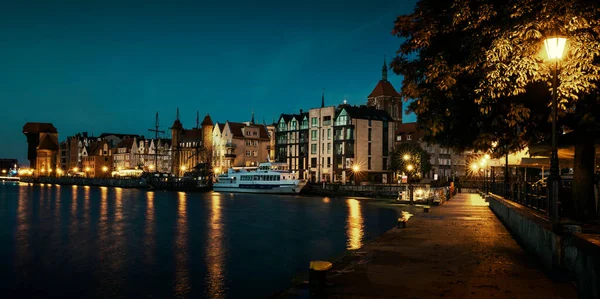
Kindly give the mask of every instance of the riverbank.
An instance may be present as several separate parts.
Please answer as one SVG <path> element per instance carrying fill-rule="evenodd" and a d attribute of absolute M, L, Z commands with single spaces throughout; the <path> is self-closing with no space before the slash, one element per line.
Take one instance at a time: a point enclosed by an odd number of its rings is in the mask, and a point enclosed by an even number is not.
<path fill-rule="evenodd" d="M 409 221 L 406 228 L 389 230 L 380 237 L 366 243 L 361 249 L 351 252 L 333 263 L 333 267 L 328 274 L 327 294 L 333 298 L 380 298 L 384 297 L 427 298 L 435 297 L 468 298 L 494 297 L 507 298 L 576 298 L 577 294 L 572 284 L 551 281 L 546 275 L 541 265 L 521 248 L 502 224 L 489 209 L 488 204 L 477 195 L 463 193 L 456 196 L 447 204 L 433 209 L 428 213 L 415 214 Z M 306 298 L 309 291 L 304 285 L 299 284 L 277 295 L 273 298 Z"/>
<path fill-rule="evenodd" d="M 20 182 L 32 184 L 51 184 L 66 185 L 89 186 L 99 186 L 144 189 L 149 188 L 149 185 L 144 182 L 140 179 L 105 178 L 96 178 L 74 177 L 21 177 Z"/>

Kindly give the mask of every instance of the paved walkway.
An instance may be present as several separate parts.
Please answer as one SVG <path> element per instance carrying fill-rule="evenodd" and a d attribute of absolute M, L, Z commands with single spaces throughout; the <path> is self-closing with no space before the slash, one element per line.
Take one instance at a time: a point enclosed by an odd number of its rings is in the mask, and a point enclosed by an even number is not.
<path fill-rule="evenodd" d="M 571 283 L 557 283 L 550 280 L 542 270 L 542 266 L 534 256 L 525 253 L 491 211 L 486 202 L 477 194 L 459 194 L 449 202 L 439 207 L 432 207 L 429 213 L 419 213 L 408 221 L 407 228 L 392 230 L 377 240 L 370 242 L 353 256 L 345 259 L 335 265 L 330 274 L 329 298 L 536 298 L 576 298 L 576 291 Z"/>

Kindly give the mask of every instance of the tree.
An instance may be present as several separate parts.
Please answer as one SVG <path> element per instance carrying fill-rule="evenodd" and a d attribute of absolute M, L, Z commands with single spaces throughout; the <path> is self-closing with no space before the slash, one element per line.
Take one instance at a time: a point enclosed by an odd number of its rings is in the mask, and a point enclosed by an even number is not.
<path fill-rule="evenodd" d="M 425 176 L 423 175 L 431 170 L 430 155 L 417 143 L 402 143 L 392 150 L 391 156 L 390 169 L 396 173 L 405 173 L 414 180 L 419 180 Z"/>
<path fill-rule="evenodd" d="M 392 33 L 404 39 L 392 64 L 393 71 L 404 76 L 401 93 L 405 99 L 415 99 L 408 108 L 418 115 L 418 125 L 426 129 L 424 139 L 457 149 L 490 150 L 496 157 L 525 148 L 528 144 L 550 138 L 549 121 L 553 70 L 555 66 L 545 61 L 542 40 L 549 35 L 560 34 L 568 37 L 568 55 L 560 64 L 558 92 L 560 101 L 560 124 L 579 133 L 575 147 L 575 171 L 573 197 L 578 218 L 586 220 L 594 217 L 593 176 L 594 145 L 585 136 L 597 131 L 598 119 L 592 114 L 600 104 L 598 85 L 600 77 L 600 3 L 589 0 L 562 1 L 548 0 L 464 0 L 444 1 L 420 0 L 411 14 L 398 16 Z"/>

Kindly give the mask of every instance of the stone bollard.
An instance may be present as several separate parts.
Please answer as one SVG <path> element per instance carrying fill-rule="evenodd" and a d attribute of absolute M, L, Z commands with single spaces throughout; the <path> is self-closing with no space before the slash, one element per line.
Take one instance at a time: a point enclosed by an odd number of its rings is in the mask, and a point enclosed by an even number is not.
<path fill-rule="evenodd" d="M 327 272 L 332 268 L 332 263 L 327 261 L 311 261 L 309 271 L 309 285 L 311 298 L 325 298 L 325 293 Z"/>

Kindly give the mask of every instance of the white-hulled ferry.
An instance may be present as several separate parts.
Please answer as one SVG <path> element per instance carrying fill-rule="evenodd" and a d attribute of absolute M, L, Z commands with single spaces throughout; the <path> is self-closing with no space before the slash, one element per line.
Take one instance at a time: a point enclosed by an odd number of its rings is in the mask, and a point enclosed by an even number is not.
<path fill-rule="evenodd" d="M 292 194 L 299 193 L 306 184 L 306 181 L 297 179 L 294 173 L 291 173 L 285 163 L 275 163 L 267 162 L 261 164 L 256 168 L 229 169 L 227 173 L 219 175 L 216 182 L 213 185 L 213 191 L 218 192 L 258 193 L 263 193 Z"/>

